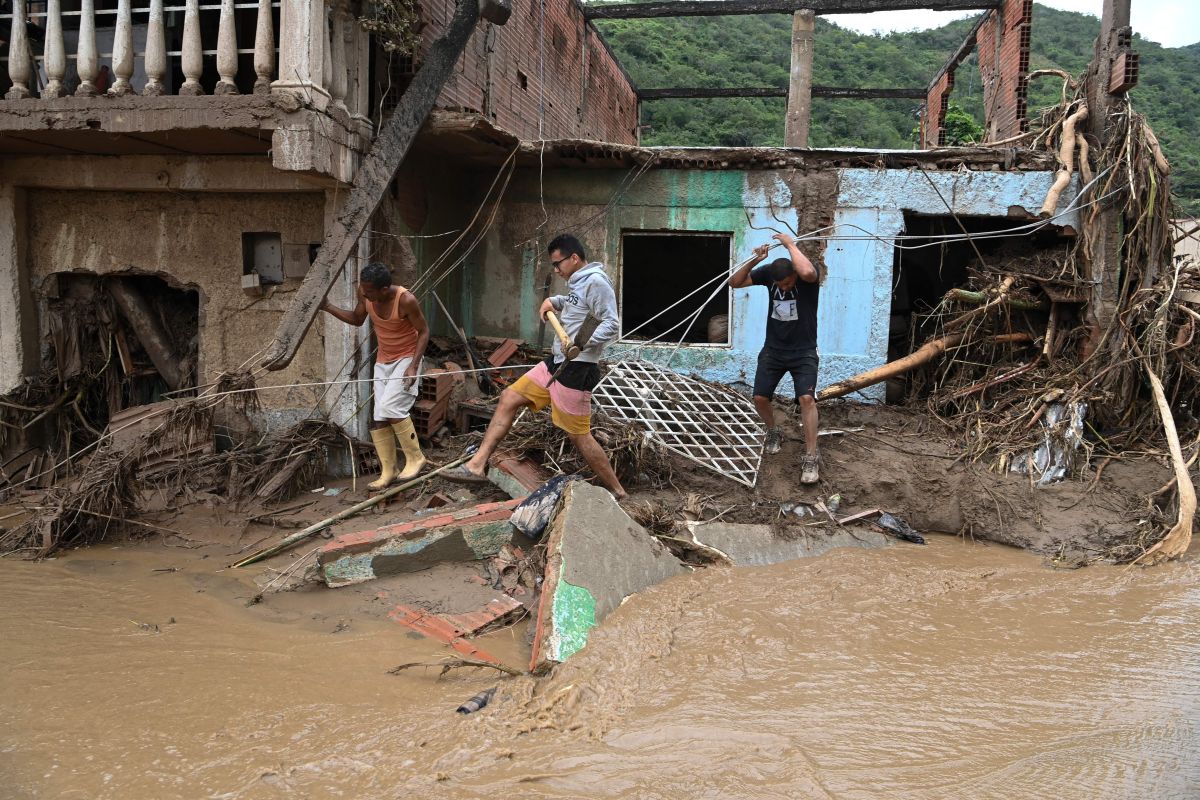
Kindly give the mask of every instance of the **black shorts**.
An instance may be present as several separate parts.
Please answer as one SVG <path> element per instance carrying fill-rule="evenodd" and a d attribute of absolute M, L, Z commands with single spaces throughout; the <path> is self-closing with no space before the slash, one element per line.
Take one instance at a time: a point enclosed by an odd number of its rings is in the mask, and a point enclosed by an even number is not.
<path fill-rule="evenodd" d="M 790 373 L 793 379 L 797 400 L 802 396 L 814 396 L 819 362 L 819 358 L 816 349 L 804 351 L 791 355 L 783 355 L 764 349 L 759 353 L 753 389 L 754 396 L 772 398 L 783 376 Z"/>
<path fill-rule="evenodd" d="M 575 390 L 590 393 L 598 383 L 601 377 L 599 365 L 593 362 L 573 361 L 568 363 L 563 371 L 556 380 L 564 387 Z M 547 369 L 552 376 L 561 364 L 556 365 L 552 355 L 543 359 Z"/>

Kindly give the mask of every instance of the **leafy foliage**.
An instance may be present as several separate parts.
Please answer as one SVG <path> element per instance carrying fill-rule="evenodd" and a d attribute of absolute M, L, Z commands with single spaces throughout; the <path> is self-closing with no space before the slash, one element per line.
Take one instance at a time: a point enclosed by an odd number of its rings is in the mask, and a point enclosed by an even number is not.
<path fill-rule="evenodd" d="M 604 21 L 597 23 L 638 87 L 774 87 L 788 84 L 791 18 L 785 15 Z M 960 20 L 933 30 L 868 36 L 841 28 L 819 16 L 816 22 L 815 85 L 862 87 L 925 87 L 966 36 L 974 20 Z M 1200 43 L 1169 49 L 1135 36 L 1134 48 L 1141 56 L 1141 81 L 1131 95 L 1134 108 L 1147 114 L 1173 166 L 1173 188 L 1185 212 L 1200 215 L 1200 63 Z M 786 101 L 778 99 L 731 98 L 727 99 L 649 101 L 643 104 L 644 142 L 653 145 L 782 145 Z M 809 142 L 814 146 L 911 147 L 920 100 L 815 99 Z M 1031 69 L 1060 68 L 1078 76 L 1087 65 L 1100 24 L 1096 17 L 1034 6 Z M 966 117 L 978 125 L 983 115 L 982 87 L 974 54 L 957 69 L 953 101 L 964 114 L 955 114 L 952 135 L 964 141 L 975 134 Z M 1038 108 L 1058 103 L 1062 82 L 1050 77 L 1031 84 L 1028 104 L 1034 119 Z"/>
<path fill-rule="evenodd" d="M 364 4 L 366 13 L 358 20 L 362 27 L 377 36 L 385 51 L 399 55 L 411 55 L 420 43 L 420 31 L 422 27 L 416 5 L 416 0 L 370 0 Z"/>
<path fill-rule="evenodd" d="M 980 142 L 984 137 L 984 127 L 972 115 L 967 112 L 957 103 L 951 102 L 948 106 L 944 122 L 947 145 L 966 145 Z"/>

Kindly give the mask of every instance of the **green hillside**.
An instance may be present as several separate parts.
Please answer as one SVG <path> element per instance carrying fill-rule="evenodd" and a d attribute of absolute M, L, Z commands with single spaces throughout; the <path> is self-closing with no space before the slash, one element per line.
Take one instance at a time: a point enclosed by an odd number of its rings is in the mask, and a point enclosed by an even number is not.
<path fill-rule="evenodd" d="M 611 21 L 597 23 L 638 87 L 696 86 L 700 87 L 785 86 L 788 79 L 791 21 L 787 15 Z M 924 87 L 965 37 L 973 20 L 961 20 L 933 30 L 877 36 L 857 34 L 818 17 L 814 69 L 815 84 L 857 87 Z M 1147 114 L 1174 167 L 1173 189 L 1187 212 L 1200 215 L 1200 44 L 1170 49 L 1138 38 L 1135 46 L 1141 57 L 1141 79 L 1132 95 L 1134 108 Z M 782 145 L 785 102 L 781 99 L 738 99 L 648 101 L 643 106 L 643 123 L 650 126 L 642 140 L 648 144 L 709 145 Z M 815 100 L 810 141 L 813 146 L 912 147 L 918 100 Z M 1032 69 L 1058 67 L 1079 74 L 1089 60 L 1099 23 L 1095 17 L 1038 6 L 1034 9 Z M 981 121 L 983 98 L 974 54 L 957 70 L 954 100 Z M 1035 82 L 1030 95 L 1030 112 L 1057 101 L 1060 82 L 1048 77 Z"/>

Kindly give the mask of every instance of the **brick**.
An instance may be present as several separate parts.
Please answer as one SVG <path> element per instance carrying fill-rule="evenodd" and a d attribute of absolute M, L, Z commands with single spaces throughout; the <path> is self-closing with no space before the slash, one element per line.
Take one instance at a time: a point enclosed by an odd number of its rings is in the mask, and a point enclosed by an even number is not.
<path fill-rule="evenodd" d="M 514 339 L 506 339 L 488 358 L 488 362 L 494 367 L 499 367 L 504 365 L 517 351 L 520 343 Z"/>
<path fill-rule="evenodd" d="M 389 612 L 389 617 L 402 626 L 448 645 L 457 652 L 471 659 L 502 665 L 498 658 L 464 638 L 465 632 L 446 619 L 422 610 L 400 604 Z"/>
<path fill-rule="evenodd" d="M 443 369 L 430 369 L 423 374 L 418 389 L 418 401 L 431 401 L 435 402 L 447 397 L 455 385 L 454 376 L 449 374 Z"/>
<path fill-rule="evenodd" d="M 327 585 L 334 587 L 349 585 L 388 575 L 420 570 L 439 562 L 475 560 L 495 555 L 511 539 L 513 530 L 508 521 L 518 500 L 504 502 L 482 504 L 474 507 L 370 530 L 341 535 L 322 547 L 318 555 L 318 564 Z"/>
<path fill-rule="evenodd" d="M 524 608 L 523 604 L 506 595 L 499 595 L 480 610 L 461 614 L 444 614 L 440 616 L 465 636 L 475 634 L 487 627 L 506 618 Z"/>
<path fill-rule="evenodd" d="M 449 397 L 447 396 L 438 401 L 418 400 L 413 407 L 411 415 L 418 437 L 427 439 L 433 436 L 445 423 L 448 412 L 449 402 Z"/>
<path fill-rule="evenodd" d="M 515 499 L 522 499 L 547 481 L 551 477 L 549 473 L 528 459 L 512 457 L 494 459 L 489 468 L 488 479 Z"/>

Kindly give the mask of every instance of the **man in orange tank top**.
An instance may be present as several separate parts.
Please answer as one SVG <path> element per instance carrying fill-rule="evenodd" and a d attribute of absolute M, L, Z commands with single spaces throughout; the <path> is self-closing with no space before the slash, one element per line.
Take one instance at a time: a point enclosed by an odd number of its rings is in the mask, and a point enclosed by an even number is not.
<path fill-rule="evenodd" d="M 420 367 L 429 338 L 429 331 L 420 306 L 414 295 L 403 287 L 393 285 L 390 271 L 383 263 L 371 262 L 362 270 L 357 288 L 358 302 L 353 312 L 341 309 L 323 299 L 320 308 L 343 322 L 358 327 L 369 317 L 378 343 L 373 379 L 374 420 L 371 435 L 381 463 L 382 473 L 379 479 L 369 484 L 370 490 L 381 490 L 396 480 L 406 480 L 418 475 L 426 463 L 409 413 L 417 398 Z M 406 460 L 403 470 L 397 471 L 397 440 Z"/>

